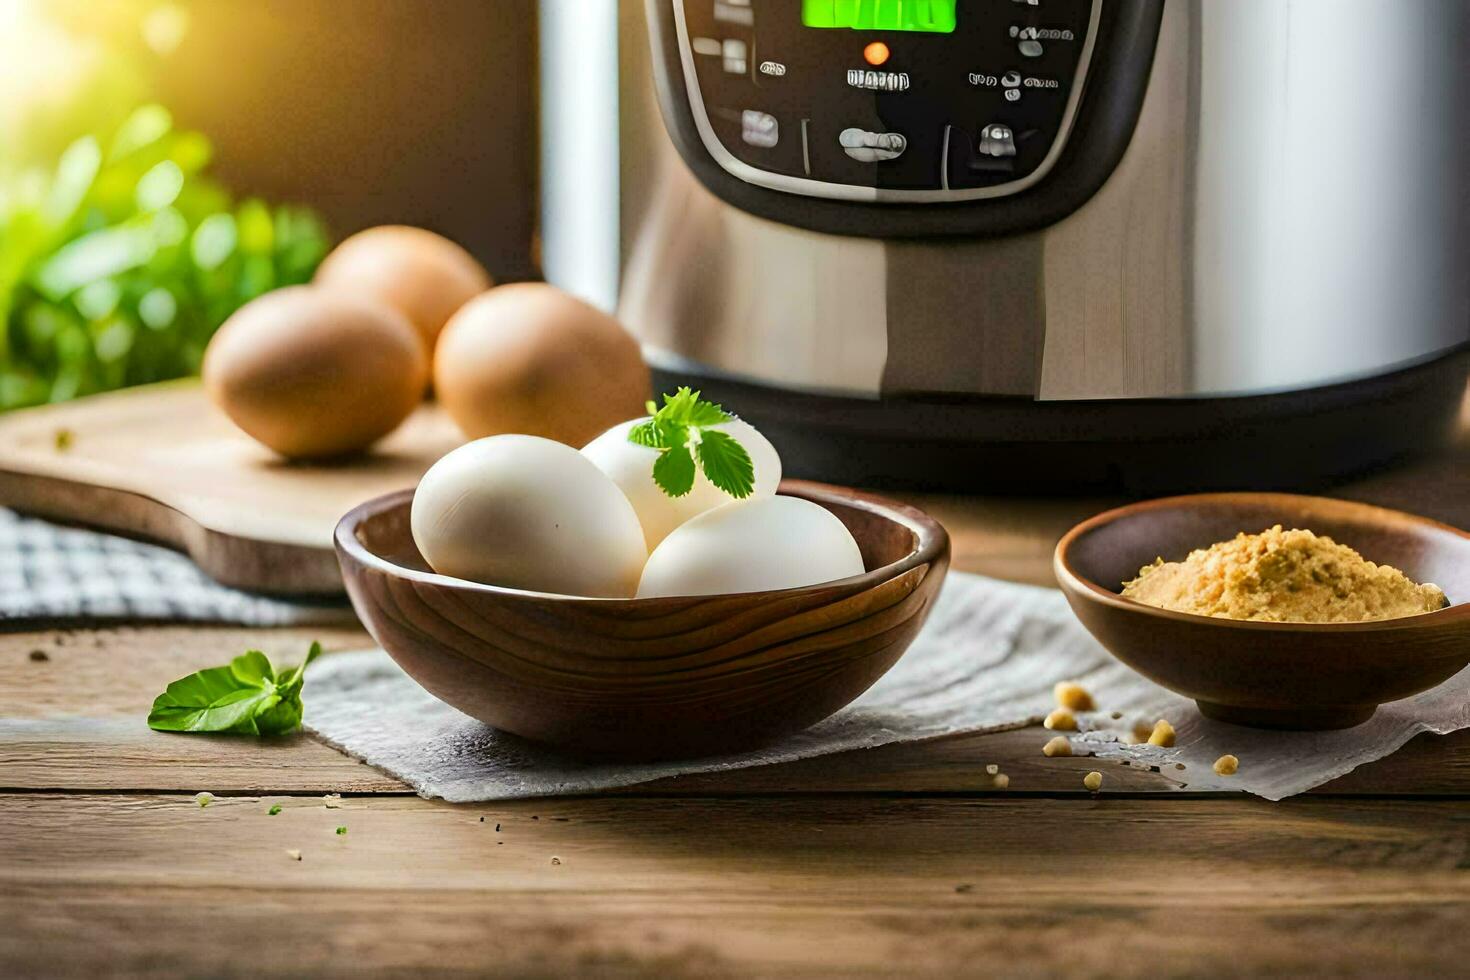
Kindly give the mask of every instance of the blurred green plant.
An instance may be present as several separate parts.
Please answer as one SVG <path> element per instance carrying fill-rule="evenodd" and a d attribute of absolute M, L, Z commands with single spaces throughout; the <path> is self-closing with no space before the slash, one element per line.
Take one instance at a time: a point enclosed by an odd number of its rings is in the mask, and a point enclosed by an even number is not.
<path fill-rule="evenodd" d="M 236 308 L 268 290 L 309 280 L 329 246 L 317 216 L 303 208 L 272 207 L 253 197 L 236 202 L 226 189 L 202 174 L 213 152 L 205 136 L 175 129 L 168 111 L 150 103 L 135 110 L 107 141 L 88 135 L 70 144 L 51 173 L 26 172 L 4 178 L 0 191 L 0 410 L 60 401 L 87 394 L 197 373 L 208 338 Z"/>

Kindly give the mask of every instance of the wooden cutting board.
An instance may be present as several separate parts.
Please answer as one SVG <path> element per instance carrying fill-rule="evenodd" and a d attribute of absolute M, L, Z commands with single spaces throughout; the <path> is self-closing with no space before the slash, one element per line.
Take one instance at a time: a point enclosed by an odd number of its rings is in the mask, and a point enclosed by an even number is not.
<path fill-rule="evenodd" d="M 88 525 L 160 542 L 186 552 L 212 577 L 227 585 L 262 592 L 296 595 L 339 595 L 343 591 L 331 540 L 338 517 L 365 499 L 413 485 L 435 460 L 462 441 L 457 429 L 435 406 L 426 404 L 367 456 L 339 463 L 306 465 L 285 462 L 240 433 L 206 398 L 196 380 L 142 387 L 0 416 L 0 505 L 61 521 Z"/>

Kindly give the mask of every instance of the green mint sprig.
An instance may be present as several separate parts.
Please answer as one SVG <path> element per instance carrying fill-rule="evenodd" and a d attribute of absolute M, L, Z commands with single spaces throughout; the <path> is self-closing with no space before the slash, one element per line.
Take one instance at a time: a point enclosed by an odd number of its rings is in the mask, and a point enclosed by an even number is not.
<path fill-rule="evenodd" d="M 320 644 L 313 642 L 302 664 L 276 674 L 268 658 L 259 651 L 251 650 L 233 659 L 229 665 L 202 670 L 172 682 L 155 701 L 147 720 L 150 728 L 159 731 L 195 733 L 226 733 L 260 735 L 286 734 L 298 728 L 302 720 L 303 706 L 301 695 L 305 669 L 321 652 Z"/>
<path fill-rule="evenodd" d="M 743 500 L 754 491 L 754 465 L 748 452 L 734 437 L 714 427 L 736 419 L 719 405 L 701 399 L 700 393 L 682 386 L 673 395 L 665 394 L 663 408 L 650 401 L 646 404 L 651 418 L 630 429 L 628 441 L 659 451 L 652 470 L 654 481 L 666 495 L 677 498 L 688 494 L 693 488 L 697 465 L 709 482 L 732 497 Z"/>

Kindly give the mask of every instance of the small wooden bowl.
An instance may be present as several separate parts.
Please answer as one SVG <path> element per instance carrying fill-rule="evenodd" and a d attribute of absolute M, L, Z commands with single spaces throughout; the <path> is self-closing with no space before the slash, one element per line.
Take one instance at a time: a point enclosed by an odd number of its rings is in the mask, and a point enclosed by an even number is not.
<path fill-rule="evenodd" d="M 432 573 L 413 543 L 409 523 L 411 490 L 380 497 L 351 510 L 336 528 L 335 542 L 349 596 L 368 630 L 410 676 L 436 697 L 498 729 L 588 755 L 651 760 L 739 751 L 807 727 L 855 700 L 897 661 L 926 619 L 948 569 L 949 537 L 937 522 L 916 509 L 856 491 L 787 480 L 780 492 L 816 502 L 838 516 L 855 536 L 868 571 L 859 576 L 811 587 L 760 593 L 648 599 L 599 599 L 536 593 L 469 582 Z"/>
<path fill-rule="evenodd" d="M 1054 553 L 1054 572 L 1070 604 L 1086 628 L 1116 657 L 1154 682 L 1194 699 L 1207 717 L 1255 727 L 1304 730 L 1348 728 L 1368 720 L 1380 704 L 1410 696 L 1440 684 L 1469 663 L 1470 659 L 1470 534 L 1424 518 L 1359 503 L 1290 494 L 1222 493 L 1165 498 L 1118 508 L 1083 522 L 1063 536 Z M 1437 583 L 1455 604 L 1436 612 L 1398 619 L 1347 624 L 1284 624 L 1218 619 L 1164 610 L 1121 597 L 1121 586 L 1157 557 L 1172 561 L 1243 531 L 1255 533 L 1278 523 L 1285 528 L 1307 528 L 1353 548 L 1369 560 L 1396 566 L 1415 581 Z"/>

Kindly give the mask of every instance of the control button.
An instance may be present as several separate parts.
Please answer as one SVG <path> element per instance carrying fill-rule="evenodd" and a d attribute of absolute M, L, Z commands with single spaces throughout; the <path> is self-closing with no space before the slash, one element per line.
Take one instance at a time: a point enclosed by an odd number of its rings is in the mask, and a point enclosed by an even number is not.
<path fill-rule="evenodd" d="M 720 40 L 708 37 L 697 37 L 692 40 L 692 49 L 696 54 L 704 56 L 721 56 L 723 48 Z"/>
<path fill-rule="evenodd" d="M 755 110 L 744 110 L 741 116 L 742 140 L 748 145 L 764 148 L 774 148 L 779 143 L 779 123 L 775 117 L 767 113 Z"/>
<path fill-rule="evenodd" d="M 1041 56 L 1044 52 L 1044 48 L 1040 41 L 1032 39 L 1023 39 L 1018 42 L 1018 50 L 1022 56 L 1033 58 Z"/>
<path fill-rule="evenodd" d="M 1007 102 L 1015 103 L 1021 99 L 1021 93 L 1022 77 L 1018 71 L 1012 70 L 1007 72 L 1001 77 L 1000 84 L 1004 90 L 1004 97 Z"/>
<path fill-rule="evenodd" d="M 839 137 L 839 142 L 849 157 L 860 162 L 879 162 L 895 159 L 903 153 L 907 146 L 907 139 L 900 133 L 875 133 L 854 127 L 843 130 Z"/>
<path fill-rule="evenodd" d="M 768 60 L 762 62 L 758 67 L 758 71 L 763 75 L 774 77 L 784 77 L 787 73 L 787 67 L 784 63 Z"/>
<path fill-rule="evenodd" d="M 977 151 L 982 155 L 996 158 L 1016 156 L 1017 151 L 1013 129 L 1003 124 L 993 123 L 982 128 Z"/>
<path fill-rule="evenodd" d="M 722 46 L 723 65 L 725 72 L 733 74 L 745 74 L 747 70 L 747 46 L 745 41 L 737 39 L 726 39 Z"/>
<path fill-rule="evenodd" d="M 716 0 L 713 7 L 714 20 L 746 26 L 753 25 L 753 13 L 751 9 L 749 0 Z"/>
<path fill-rule="evenodd" d="M 910 86 L 910 75 L 905 72 L 889 72 L 855 69 L 846 71 L 847 84 L 854 88 L 875 91 L 895 92 L 908 90 Z"/>

